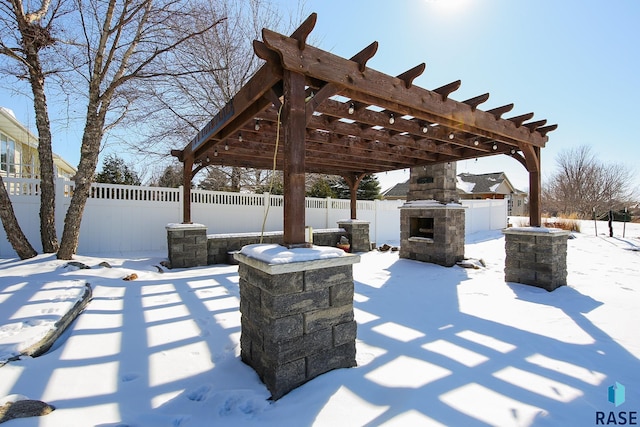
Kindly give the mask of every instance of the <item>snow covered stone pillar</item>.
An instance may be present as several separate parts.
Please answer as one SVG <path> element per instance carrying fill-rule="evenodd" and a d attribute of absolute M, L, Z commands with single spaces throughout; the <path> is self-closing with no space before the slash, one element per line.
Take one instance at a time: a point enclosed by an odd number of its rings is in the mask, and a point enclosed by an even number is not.
<path fill-rule="evenodd" d="M 359 252 L 368 252 L 371 250 L 371 246 L 369 234 L 369 227 L 370 223 L 368 221 L 358 220 L 342 220 L 337 222 L 338 226 L 346 231 L 351 245 L 350 250 L 352 253 Z"/>
<path fill-rule="evenodd" d="M 353 312 L 354 283 L 351 264 L 359 262 L 359 257 L 331 247 L 320 247 L 288 249 L 278 245 L 247 245 L 235 257 L 239 263 L 241 327 L 241 359 L 256 371 L 271 393 L 271 398 L 275 400 L 304 383 L 330 370 L 356 366 L 355 353 L 356 323 Z"/>
<path fill-rule="evenodd" d="M 505 281 L 531 285 L 552 291 L 559 287 L 567 285 L 567 240 L 570 232 L 561 229 L 537 227 L 520 227 L 504 229 L 506 257 L 505 264 Z"/>
<path fill-rule="evenodd" d="M 206 233 L 207 229 L 205 225 L 197 224 L 168 224 L 166 227 L 167 232 L 168 254 L 169 260 L 172 268 L 186 268 L 207 265 L 207 237 Z"/>

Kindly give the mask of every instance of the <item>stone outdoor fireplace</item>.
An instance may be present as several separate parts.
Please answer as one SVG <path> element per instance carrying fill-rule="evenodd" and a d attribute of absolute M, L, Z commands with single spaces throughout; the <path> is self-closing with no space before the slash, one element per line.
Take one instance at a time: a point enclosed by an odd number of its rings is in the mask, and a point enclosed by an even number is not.
<path fill-rule="evenodd" d="M 410 186 L 405 205 L 401 207 L 401 234 L 400 257 L 447 266 L 452 266 L 464 258 L 465 216 L 464 208 L 458 201 L 456 186 L 456 168 L 455 163 L 445 163 L 430 166 L 411 168 Z"/>

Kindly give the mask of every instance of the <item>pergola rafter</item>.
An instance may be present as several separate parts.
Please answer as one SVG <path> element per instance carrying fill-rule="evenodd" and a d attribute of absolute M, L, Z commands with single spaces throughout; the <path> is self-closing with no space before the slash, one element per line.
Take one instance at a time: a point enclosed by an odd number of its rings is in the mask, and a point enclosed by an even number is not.
<path fill-rule="evenodd" d="M 305 40 L 315 25 L 316 15 L 312 15 L 289 37 L 264 28 L 262 41 L 253 41 L 254 51 L 265 63 L 240 91 L 198 134 L 184 149 L 171 152 L 185 164 L 185 222 L 190 222 L 189 184 L 194 174 L 206 165 L 242 166 L 269 169 L 273 166 L 278 120 L 281 125 L 275 168 L 285 171 L 285 244 L 294 245 L 304 243 L 304 172 L 315 172 L 342 175 L 352 186 L 352 200 L 359 182 L 366 174 L 500 154 L 512 155 L 526 167 L 530 175 L 531 225 L 540 225 L 540 150 L 548 140 L 547 133 L 556 129 L 558 125 L 546 125 L 546 120 L 531 121 L 533 113 L 507 118 L 501 117 L 513 109 L 511 104 L 483 111 L 478 107 L 489 100 L 488 92 L 461 102 L 449 98 L 461 85 L 460 79 L 431 91 L 414 85 L 414 80 L 426 70 L 424 62 L 394 77 L 367 67 L 367 62 L 377 53 L 378 43 L 373 42 L 348 60 L 307 44 Z"/>

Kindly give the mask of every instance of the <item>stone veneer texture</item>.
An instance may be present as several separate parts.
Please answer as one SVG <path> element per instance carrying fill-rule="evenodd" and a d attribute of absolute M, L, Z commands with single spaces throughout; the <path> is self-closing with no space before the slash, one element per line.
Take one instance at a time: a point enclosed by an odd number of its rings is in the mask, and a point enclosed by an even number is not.
<path fill-rule="evenodd" d="M 354 283 L 351 265 L 343 265 L 277 274 L 271 274 L 240 261 L 239 269 L 240 281 L 241 343 L 241 359 L 256 371 L 271 393 L 271 399 L 276 400 L 295 388 L 319 375 L 334 369 L 356 366 L 355 353 L 356 324 L 353 312 Z"/>

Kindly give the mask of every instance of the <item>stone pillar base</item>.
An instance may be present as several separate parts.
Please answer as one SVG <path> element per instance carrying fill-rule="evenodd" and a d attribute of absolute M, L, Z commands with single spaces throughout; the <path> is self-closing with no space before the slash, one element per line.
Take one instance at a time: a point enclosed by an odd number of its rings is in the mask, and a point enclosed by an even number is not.
<path fill-rule="evenodd" d="M 559 229 L 536 227 L 520 227 L 504 229 L 506 254 L 505 267 L 505 281 L 531 285 L 552 291 L 559 287 L 567 285 L 567 266 L 566 262 L 567 250 L 567 239 L 570 232 Z"/>
<path fill-rule="evenodd" d="M 206 226 L 199 224 L 169 224 L 166 226 L 168 243 L 168 256 L 172 268 L 186 268 L 207 265 L 207 245 Z"/>
<path fill-rule="evenodd" d="M 280 264 L 268 264 L 240 253 L 235 255 L 239 262 L 241 327 L 241 359 L 256 371 L 271 393 L 271 398 L 275 400 L 315 377 L 331 370 L 356 366 L 355 353 L 356 324 L 353 312 L 354 283 L 351 264 L 359 262 L 359 256 L 347 255 L 336 258 Z"/>
<path fill-rule="evenodd" d="M 358 252 L 368 252 L 371 250 L 371 246 L 369 234 L 369 227 L 370 223 L 368 221 L 354 220 L 343 220 L 336 223 L 347 232 L 351 247 L 350 251 L 353 253 Z"/>

